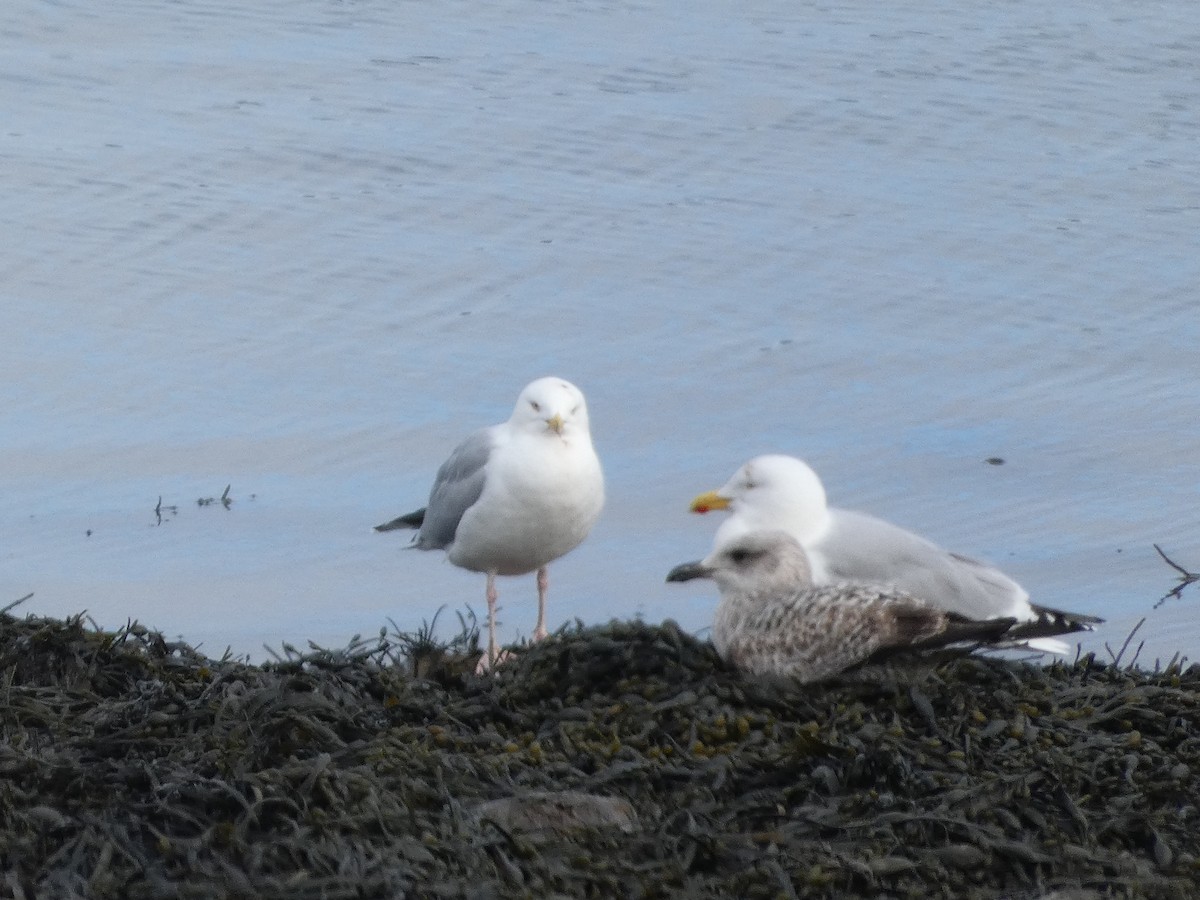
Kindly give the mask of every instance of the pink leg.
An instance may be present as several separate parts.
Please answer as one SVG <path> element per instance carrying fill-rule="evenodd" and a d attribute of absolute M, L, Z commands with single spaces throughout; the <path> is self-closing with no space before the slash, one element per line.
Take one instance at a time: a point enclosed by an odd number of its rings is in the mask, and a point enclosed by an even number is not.
<path fill-rule="evenodd" d="M 537 576 L 538 599 L 539 603 L 537 623 L 531 639 L 536 642 L 545 639 L 548 635 L 545 624 L 545 616 L 546 596 L 548 588 L 548 568 L 544 566 L 538 569 Z"/>
<path fill-rule="evenodd" d="M 498 658 L 499 650 L 496 638 L 496 617 L 497 593 L 495 585 L 495 573 L 487 573 L 486 597 L 488 608 L 488 626 L 489 638 L 487 658 L 489 667 L 495 664 Z"/>

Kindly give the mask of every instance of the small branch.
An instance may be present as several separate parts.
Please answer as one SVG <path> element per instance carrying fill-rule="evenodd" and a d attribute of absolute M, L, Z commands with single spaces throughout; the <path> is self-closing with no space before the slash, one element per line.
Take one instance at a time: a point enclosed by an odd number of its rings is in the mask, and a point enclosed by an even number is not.
<path fill-rule="evenodd" d="M 168 506 L 163 506 L 161 494 L 159 495 L 157 503 L 153 511 L 156 517 L 156 525 L 161 525 L 163 521 L 163 513 L 168 512 L 172 515 L 177 514 L 177 507 L 172 505 Z"/>
<path fill-rule="evenodd" d="M 0 609 L 0 615 L 8 614 L 16 607 L 32 598 L 34 594 L 30 593 L 25 596 L 8 604 Z"/>
<path fill-rule="evenodd" d="M 1198 574 L 1189 572 L 1188 570 L 1176 563 L 1168 557 L 1158 544 L 1154 543 L 1154 548 L 1165 562 L 1179 572 L 1186 578 L 1192 581 L 1200 578 Z"/>
<path fill-rule="evenodd" d="M 1168 557 L 1159 545 L 1155 542 L 1154 548 L 1165 562 L 1180 574 L 1178 584 L 1156 602 L 1154 609 L 1158 609 L 1166 601 L 1173 597 L 1178 599 L 1182 597 L 1182 592 L 1187 586 L 1200 580 L 1200 573 L 1194 573 L 1181 566 Z"/>
<path fill-rule="evenodd" d="M 1105 642 L 1105 649 L 1113 660 L 1112 665 L 1118 668 L 1131 642 L 1146 620 L 1144 616 L 1134 627 L 1127 636 L 1119 652 L 1114 654 L 1108 642 Z M 1143 645 L 1140 643 L 1134 657 L 1130 664 L 1131 667 L 1140 653 Z"/>
<path fill-rule="evenodd" d="M 219 503 L 227 510 L 231 508 L 233 500 L 229 495 L 231 489 L 231 485 L 227 485 L 220 497 L 216 498 L 210 497 L 197 499 L 197 505 L 202 507 L 213 505 Z"/>

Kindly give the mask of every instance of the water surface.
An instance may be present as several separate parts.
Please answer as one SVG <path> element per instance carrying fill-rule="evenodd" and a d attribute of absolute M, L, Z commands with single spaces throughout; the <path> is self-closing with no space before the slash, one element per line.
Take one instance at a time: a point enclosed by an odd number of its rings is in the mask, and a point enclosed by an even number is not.
<path fill-rule="evenodd" d="M 663 5 L 289 0 L 84 3 L 15 1 L 0 10 L 0 184 L 0 264 L 6 344 L 0 363 L 0 603 L 35 591 L 25 610 L 59 616 L 84 609 L 108 627 L 135 618 L 205 647 L 262 656 L 262 644 L 332 642 L 483 603 L 483 579 L 369 527 L 422 504 L 438 463 L 469 430 L 504 419 L 524 382 L 557 373 L 584 387 L 609 484 L 609 507 L 590 540 L 551 568 L 551 622 L 673 617 L 694 631 L 706 627 L 716 598 L 711 586 L 663 584 L 671 565 L 704 554 L 717 522 L 686 514 L 686 502 L 762 451 L 808 458 L 836 504 L 871 511 L 1003 566 L 1042 603 L 1107 617 L 1086 648 L 1116 647 L 1143 616 L 1144 657 L 1200 654 L 1197 595 L 1152 608 L 1174 581 L 1152 544 L 1200 568 L 1197 376 L 1200 197 L 1200 24 L 1185 0 L 1147 4 L 782 3 Z M 501 581 L 503 637 L 528 635 L 535 616 L 533 577 Z M 230 486 L 231 506 L 197 505 Z"/>

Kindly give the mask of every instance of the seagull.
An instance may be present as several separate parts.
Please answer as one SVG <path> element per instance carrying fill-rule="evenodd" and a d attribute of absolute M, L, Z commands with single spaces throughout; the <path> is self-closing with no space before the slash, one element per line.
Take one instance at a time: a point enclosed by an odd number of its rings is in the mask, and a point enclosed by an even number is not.
<path fill-rule="evenodd" d="M 546 638 L 545 611 L 549 563 L 574 549 L 584 540 L 599 517 L 605 501 L 601 465 L 592 444 L 586 402 L 580 389 L 559 377 L 544 377 L 531 382 L 520 392 L 509 420 L 476 432 L 457 446 L 439 469 L 425 507 L 375 527 L 377 531 L 418 528 L 412 545 L 421 550 L 445 550 L 451 564 L 486 575 L 489 643 L 484 668 L 500 661 L 495 631 L 496 577 L 537 572 L 538 614 L 533 641 Z"/>
<path fill-rule="evenodd" d="M 669 583 L 704 577 L 716 580 L 721 598 L 712 624 L 711 638 L 721 658 L 749 676 L 765 678 L 793 678 L 805 683 L 822 680 L 862 663 L 899 651 L 928 649 L 967 642 L 990 642 L 1002 637 L 1016 621 L 1008 617 L 976 622 L 938 608 L 903 592 L 861 584 L 813 585 L 806 552 L 792 536 L 782 531 L 752 531 L 741 534 L 716 548 L 704 561 L 678 565 L 666 576 Z"/>
<path fill-rule="evenodd" d="M 975 620 L 1009 618 L 1017 620 L 1008 636 L 1009 642 L 1043 652 L 1067 654 L 1068 645 L 1052 636 L 1090 630 L 1104 619 L 1031 604 L 1028 593 L 1006 574 L 987 564 L 947 550 L 916 534 L 864 513 L 828 507 L 822 482 L 805 462 L 786 455 L 763 455 L 746 462 L 721 489 L 699 495 L 690 503 L 693 513 L 727 509 L 732 513 L 717 529 L 713 547 L 718 550 L 740 535 L 757 530 L 782 530 L 795 537 L 807 555 L 814 584 L 821 585 L 845 581 L 871 584 L 904 591 L 942 609 Z"/>

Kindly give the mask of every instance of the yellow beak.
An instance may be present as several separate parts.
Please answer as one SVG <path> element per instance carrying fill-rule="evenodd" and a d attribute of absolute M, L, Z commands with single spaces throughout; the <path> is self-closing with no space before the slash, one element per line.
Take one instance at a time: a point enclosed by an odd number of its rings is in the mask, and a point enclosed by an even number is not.
<path fill-rule="evenodd" d="M 547 420 L 546 420 L 549 428 L 557 434 L 561 435 L 564 424 L 564 420 L 560 414 L 556 414 Z"/>
<path fill-rule="evenodd" d="M 730 505 L 729 500 L 721 496 L 716 491 L 711 491 L 697 496 L 691 501 L 690 510 L 695 513 L 703 514 L 713 510 L 720 510 L 727 509 Z"/>

